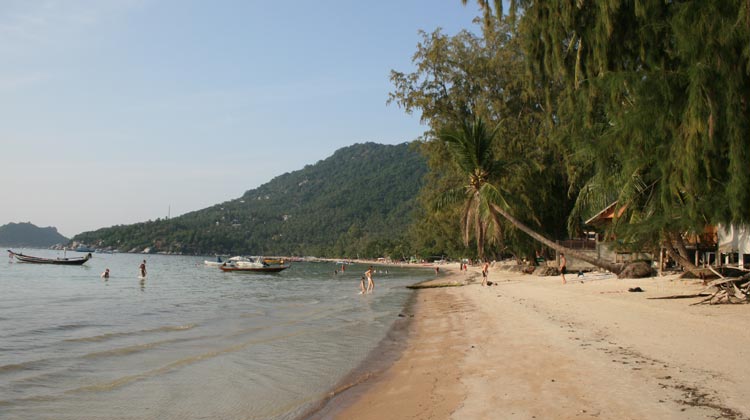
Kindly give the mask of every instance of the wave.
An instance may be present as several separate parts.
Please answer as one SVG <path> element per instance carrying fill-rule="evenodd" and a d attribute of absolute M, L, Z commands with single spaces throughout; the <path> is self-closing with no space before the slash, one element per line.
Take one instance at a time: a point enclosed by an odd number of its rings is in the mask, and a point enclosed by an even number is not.
<path fill-rule="evenodd" d="M 163 332 L 182 331 L 189 330 L 195 327 L 197 324 L 185 324 L 187 325 L 173 326 L 165 326 L 156 328 L 125 332 L 107 333 L 95 336 L 75 338 L 62 340 L 66 342 L 100 342 L 116 338 L 145 334 Z"/>
<path fill-rule="evenodd" d="M 211 337 L 199 337 L 181 338 L 164 340 L 140 344 L 96 352 L 86 354 L 81 357 L 87 359 L 92 359 L 108 357 L 115 357 L 124 356 L 152 349 L 162 345 L 199 340 L 209 338 Z"/>
<path fill-rule="evenodd" d="M 39 366 L 47 361 L 46 359 L 37 360 L 24 362 L 20 363 L 3 365 L 0 366 L 0 374 L 6 373 L 10 373 L 20 371 L 36 369 Z"/>
<path fill-rule="evenodd" d="M 166 374 L 187 366 L 218 357 L 227 354 L 238 352 L 254 345 L 268 343 L 286 339 L 301 335 L 314 333 L 317 331 L 309 330 L 301 330 L 268 337 L 254 339 L 241 343 L 179 359 L 156 368 L 143 372 L 121 377 L 114 380 L 80 387 L 66 391 L 65 394 L 71 394 L 89 392 L 97 392 L 110 391 L 130 384 L 139 381 Z"/>

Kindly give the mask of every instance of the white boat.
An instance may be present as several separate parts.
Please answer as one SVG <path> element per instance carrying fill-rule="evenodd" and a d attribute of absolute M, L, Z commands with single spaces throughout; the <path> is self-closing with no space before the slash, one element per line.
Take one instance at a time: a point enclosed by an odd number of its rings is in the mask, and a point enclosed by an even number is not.
<path fill-rule="evenodd" d="M 229 265 L 240 268 L 262 268 L 268 266 L 262 262 L 262 258 L 254 257 L 245 257 L 237 256 L 229 259 L 227 263 Z"/>
<path fill-rule="evenodd" d="M 235 256 L 225 260 L 222 260 L 221 257 L 217 257 L 217 260 L 204 260 L 204 264 L 207 266 L 216 267 L 220 267 L 224 266 L 240 268 L 261 268 L 269 266 L 263 262 L 261 257 L 253 257 Z"/>
<path fill-rule="evenodd" d="M 207 266 L 216 267 L 218 267 L 228 262 L 224 260 L 219 256 L 218 255 L 216 260 L 204 260 L 204 264 Z"/>

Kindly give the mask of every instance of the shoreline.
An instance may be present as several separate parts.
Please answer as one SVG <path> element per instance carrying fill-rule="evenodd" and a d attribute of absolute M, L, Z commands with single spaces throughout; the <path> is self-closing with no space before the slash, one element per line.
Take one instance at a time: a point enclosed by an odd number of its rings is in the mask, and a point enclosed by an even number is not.
<path fill-rule="evenodd" d="M 477 267 L 469 268 L 473 281 L 450 266 L 440 266 L 450 272 L 436 280 L 468 282 L 467 286 L 415 290 L 414 306 L 405 310 L 411 316 L 403 349 L 387 370 L 372 375 L 329 400 L 313 418 L 360 419 L 399 418 L 439 419 L 462 418 L 627 418 L 703 419 L 707 418 L 750 419 L 750 367 L 745 363 L 750 353 L 750 335 L 745 331 L 750 319 L 750 309 L 745 305 L 688 306 L 701 299 L 652 300 L 647 298 L 694 293 L 702 288 L 700 282 L 681 280 L 674 276 L 632 280 L 622 280 L 589 274 L 581 279 L 568 275 L 568 285 L 562 286 L 559 277 L 541 277 L 491 269 L 489 278 L 496 284 L 486 288 L 476 283 Z M 628 293 L 628 288 L 641 287 L 644 293 Z"/>
<path fill-rule="evenodd" d="M 368 392 L 377 379 L 390 369 L 401 356 L 408 345 L 412 331 L 414 315 L 418 297 L 418 290 L 413 290 L 400 314 L 384 337 L 375 348 L 370 351 L 361 364 L 348 373 L 324 398 L 296 419 L 301 420 L 319 420 L 333 418 Z M 355 260 L 356 264 L 365 266 L 370 264 L 374 267 L 395 267 L 413 269 L 432 269 L 432 267 L 422 265 L 387 263 L 364 260 Z M 442 281 L 443 276 L 437 279 L 427 279 L 413 284 L 412 286 L 428 284 Z"/>
<path fill-rule="evenodd" d="M 379 377 L 392 366 L 406 347 L 410 329 L 412 317 L 407 315 L 401 317 L 400 315 L 411 313 L 415 301 L 416 293 L 412 293 L 398 317 L 380 342 L 372 349 L 361 363 L 341 379 L 327 394 L 324 398 L 311 407 L 304 413 L 295 419 L 300 420 L 318 420 L 328 418 L 353 402 L 365 392 L 373 379 Z"/>

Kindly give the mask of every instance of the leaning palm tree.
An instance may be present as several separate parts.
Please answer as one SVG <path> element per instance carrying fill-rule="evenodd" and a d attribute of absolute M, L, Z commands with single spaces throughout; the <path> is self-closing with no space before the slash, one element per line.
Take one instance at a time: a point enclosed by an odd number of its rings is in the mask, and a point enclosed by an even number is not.
<path fill-rule="evenodd" d="M 472 230 L 477 244 L 478 255 L 483 258 L 484 245 L 488 239 L 498 239 L 502 233 L 499 215 L 508 220 L 511 224 L 537 241 L 559 252 L 618 274 L 623 269 L 622 265 L 598 258 L 560 245 L 531 229 L 511 214 L 511 209 L 500 188 L 490 182 L 490 176 L 498 171 L 506 170 L 515 163 L 510 161 L 496 160 L 493 153 L 493 144 L 496 139 L 499 126 L 492 130 L 488 129 L 480 117 L 476 117 L 472 122 L 464 121 L 458 130 L 445 130 L 439 134 L 439 139 L 445 143 L 460 171 L 468 177 L 468 184 L 463 187 L 464 206 L 461 219 L 464 244 L 468 245 Z M 456 200 L 457 196 L 455 192 L 446 196 L 444 202 Z"/>

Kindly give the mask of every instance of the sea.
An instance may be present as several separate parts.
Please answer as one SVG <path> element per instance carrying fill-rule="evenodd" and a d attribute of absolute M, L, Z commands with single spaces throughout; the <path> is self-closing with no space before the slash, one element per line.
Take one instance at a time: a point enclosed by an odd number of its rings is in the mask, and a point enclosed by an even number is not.
<path fill-rule="evenodd" d="M 210 257 L 97 253 L 83 266 L 40 265 L 0 260 L 0 419 L 248 419 L 267 420 L 303 418 L 329 397 L 345 378 L 363 367 L 400 317 L 412 294 L 405 286 L 430 278 L 432 271 L 376 265 L 374 294 L 359 295 L 359 281 L 367 266 L 357 263 L 344 268 L 331 262 L 301 262 L 278 274 L 225 273 L 202 262 Z M 63 257 L 64 251 L 15 249 L 25 254 L 46 257 Z M 145 258 L 148 274 L 142 283 L 138 278 L 138 266 Z M 107 281 L 99 276 L 108 267 L 111 274 Z M 67 258 L 84 255 L 67 251 Z"/>

